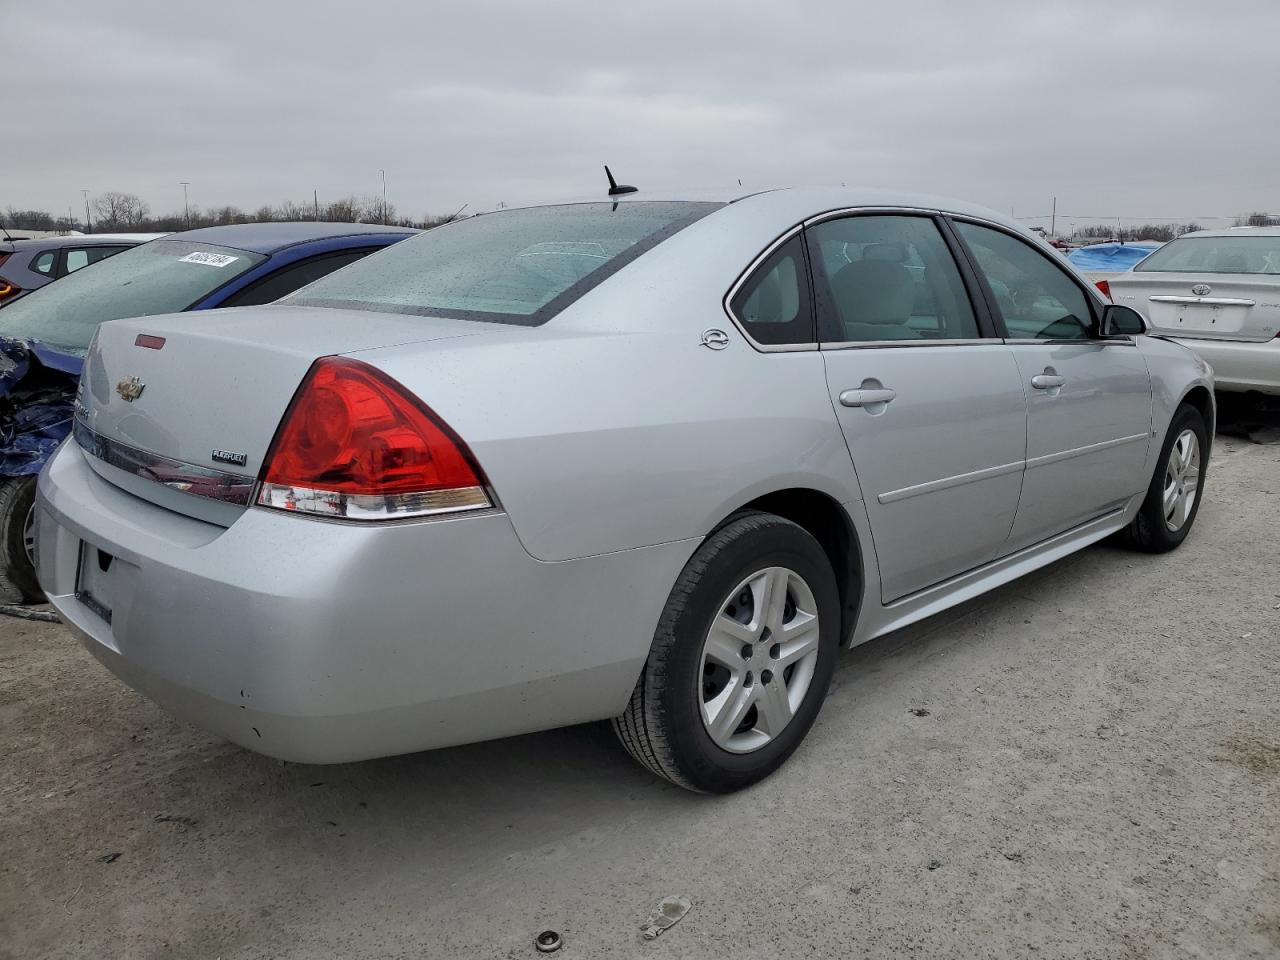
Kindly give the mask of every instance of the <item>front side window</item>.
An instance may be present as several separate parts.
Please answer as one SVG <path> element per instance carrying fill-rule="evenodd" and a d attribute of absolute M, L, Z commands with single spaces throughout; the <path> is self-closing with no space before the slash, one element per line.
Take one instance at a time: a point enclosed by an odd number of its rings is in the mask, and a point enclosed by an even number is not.
<path fill-rule="evenodd" d="M 320 280 L 288 299 L 288 303 L 444 317 L 534 326 L 545 322 L 625 265 L 681 229 L 723 205 L 714 203 L 632 201 L 620 203 L 587 203 L 526 208 L 489 213 L 434 228 Z"/>
<path fill-rule="evenodd" d="M 798 233 L 772 253 L 737 290 L 730 303 L 730 309 L 752 338 L 760 343 L 769 345 L 813 343 L 815 340 L 802 241 Z"/>
<path fill-rule="evenodd" d="M 955 227 L 965 241 L 994 296 L 996 304 L 1010 338 L 1059 340 L 1088 339 L 1092 336 L 1093 317 L 1087 296 L 1068 274 L 1029 244 L 998 230 L 958 220 Z"/>
<path fill-rule="evenodd" d="M 1229 274 L 1280 274 L 1280 236 L 1226 236 L 1222 237 L 1185 237 L 1174 240 L 1152 254 L 1136 268 L 1138 272 L 1175 272 Z"/>
<path fill-rule="evenodd" d="M 957 266 L 936 224 L 930 218 L 900 215 L 866 215 L 824 221 L 806 231 L 815 267 L 815 287 L 818 297 L 820 327 L 824 340 L 834 342 L 862 342 L 972 339 L 980 336 L 977 322 Z"/>
<path fill-rule="evenodd" d="M 266 259 L 263 255 L 204 243 L 163 239 L 133 247 L 105 260 L 90 270 L 80 270 L 6 305 L 0 313 L 0 337 L 37 340 L 61 350 L 83 356 L 99 323 L 114 319 L 184 311 L 227 282 Z"/>
<path fill-rule="evenodd" d="M 219 306 L 227 307 L 261 305 L 274 302 L 327 275 L 360 259 L 372 251 L 367 248 L 313 257 L 282 268 L 226 298 Z"/>

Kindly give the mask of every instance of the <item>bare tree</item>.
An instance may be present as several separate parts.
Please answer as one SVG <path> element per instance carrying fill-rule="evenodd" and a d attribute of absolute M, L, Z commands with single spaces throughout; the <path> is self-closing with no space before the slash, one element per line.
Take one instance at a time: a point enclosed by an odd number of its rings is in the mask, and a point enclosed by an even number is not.
<path fill-rule="evenodd" d="M 142 224 L 149 212 L 149 206 L 139 197 L 132 194 L 115 191 L 109 191 L 97 197 L 93 204 L 99 226 L 108 230 L 123 227 L 136 227 Z"/>

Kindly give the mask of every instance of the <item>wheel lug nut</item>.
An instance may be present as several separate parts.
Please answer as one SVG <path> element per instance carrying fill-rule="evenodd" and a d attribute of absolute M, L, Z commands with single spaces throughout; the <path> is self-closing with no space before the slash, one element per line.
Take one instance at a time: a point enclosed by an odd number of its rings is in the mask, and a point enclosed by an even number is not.
<path fill-rule="evenodd" d="M 771 682 L 773 678 L 773 674 L 771 670 L 765 669 L 761 674 L 761 679 L 763 683 L 767 684 Z"/>
<path fill-rule="evenodd" d="M 749 644 L 744 644 L 740 652 L 741 657 L 745 660 L 751 659 L 753 652 L 753 647 Z"/>

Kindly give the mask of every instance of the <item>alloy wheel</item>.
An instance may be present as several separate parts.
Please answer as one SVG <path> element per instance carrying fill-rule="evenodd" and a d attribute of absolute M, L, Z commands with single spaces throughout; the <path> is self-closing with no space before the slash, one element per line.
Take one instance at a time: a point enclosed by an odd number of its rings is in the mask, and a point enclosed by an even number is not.
<path fill-rule="evenodd" d="M 34 530 L 35 507 L 33 502 L 27 512 L 24 520 L 23 533 L 23 543 L 26 556 L 33 568 L 35 565 L 35 553 Z"/>
<path fill-rule="evenodd" d="M 1186 522 L 1194 505 L 1200 479 L 1200 455 L 1198 438 L 1194 431 L 1187 429 L 1181 432 L 1170 449 L 1163 489 L 1163 510 L 1167 527 L 1171 531 L 1178 531 Z"/>

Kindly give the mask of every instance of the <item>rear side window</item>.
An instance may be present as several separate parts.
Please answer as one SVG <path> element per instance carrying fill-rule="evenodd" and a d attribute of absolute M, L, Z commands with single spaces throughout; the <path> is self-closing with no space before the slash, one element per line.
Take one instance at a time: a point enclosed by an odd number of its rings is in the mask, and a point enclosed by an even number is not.
<path fill-rule="evenodd" d="M 291 303 L 531 325 L 544 323 L 613 273 L 676 232 L 721 206 L 717 203 L 631 201 L 619 203 L 591 203 L 527 208 L 486 214 L 432 229 L 315 283 L 287 300 Z"/>
<path fill-rule="evenodd" d="M 374 248 L 365 248 L 309 258 L 282 268 L 230 296 L 219 305 L 225 307 L 260 305 L 274 302 L 325 276 L 366 256 Z"/>
<path fill-rule="evenodd" d="M 63 269 L 64 275 L 75 271 L 129 248 L 122 246 L 96 246 L 94 247 L 68 249 L 65 253 L 65 265 Z"/>
<path fill-rule="evenodd" d="M 1010 339 L 1090 339 L 1093 320 L 1088 298 L 1072 278 L 1054 262 L 1029 244 L 1001 231 L 967 222 L 957 221 L 955 226 L 969 248 L 993 295 Z"/>
<path fill-rule="evenodd" d="M 981 335 L 958 268 L 936 224 L 927 217 L 892 215 L 867 215 L 825 221 L 807 230 L 812 257 L 817 263 L 815 281 L 823 339 L 829 342 L 865 342 L 974 339 Z"/>
<path fill-rule="evenodd" d="M 1138 272 L 1172 272 L 1238 274 L 1280 274 L 1280 236 L 1229 236 L 1225 237 L 1184 237 L 1175 240 L 1153 253 L 1136 268 Z"/>
<path fill-rule="evenodd" d="M 34 272 L 48 276 L 52 276 L 56 258 L 56 251 L 44 251 L 33 258 L 30 265 L 30 269 Z"/>
<path fill-rule="evenodd" d="M 743 283 L 730 301 L 730 309 L 752 338 L 760 343 L 771 345 L 813 343 L 815 338 L 802 239 L 798 234 L 775 250 Z"/>

